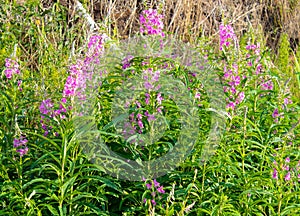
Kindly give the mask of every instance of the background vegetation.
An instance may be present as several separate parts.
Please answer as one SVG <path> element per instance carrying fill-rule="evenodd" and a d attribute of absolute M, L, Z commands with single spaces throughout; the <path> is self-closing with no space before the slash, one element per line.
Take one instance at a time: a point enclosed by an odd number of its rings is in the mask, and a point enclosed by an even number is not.
<path fill-rule="evenodd" d="M 135 0 L 123 1 L 80 1 L 96 23 L 92 33 L 87 19 L 75 6 L 77 1 L 16 1 L 0 0 L 0 69 L 1 73 L 0 102 L 0 215 L 300 215 L 300 198 L 299 181 L 300 171 L 299 134 L 300 56 L 299 39 L 300 1 L 295 0 L 273 1 L 190 1 L 186 0 L 144 1 Z M 78 59 L 85 59 L 90 35 L 106 33 L 112 44 L 139 33 L 139 16 L 142 10 L 156 7 L 164 16 L 165 32 L 186 43 L 193 44 L 214 68 L 225 86 L 231 86 L 223 66 L 233 70 L 238 64 L 240 81 L 235 87 L 238 93 L 244 92 L 244 96 L 234 109 L 228 108 L 225 131 L 216 153 L 207 161 L 201 161 L 202 144 L 201 139 L 206 137 L 210 119 L 205 109 L 210 107 L 204 91 L 185 69 L 174 67 L 171 71 L 179 77 L 192 78 L 190 83 L 183 79 L 183 83 L 190 86 L 192 100 L 201 91 L 199 114 L 202 118 L 200 137 L 191 155 L 173 171 L 155 180 L 149 178 L 145 181 L 135 182 L 118 180 L 107 174 L 104 167 L 91 162 L 83 152 L 77 139 L 78 135 L 73 126 L 72 112 L 67 111 L 65 117 L 41 113 L 41 102 L 51 98 L 55 110 L 62 109 L 59 105 L 69 73 L 69 66 L 76 64 Z M 132 158 L 136 157 L 147 158 L 148 154 L 114 138 L 115 129 L 105 127 L 110 121 L 110 100 L 114 89 L 121 85 L 122 78 L 110 73 L 99 91 L 105 94 L 99 101 L 102 108 L 97 110 L 97 126 L 107 133 L 105 138 L 114 150 Z M 230 38 L 230 45 L 221 51 L 219 30 L 221 22 L 233 26 L 237 39 Z M 6 59 L 14 59 L 19 65 L 20 74 L 15 73 L 10 80 L 6 75 Z M 177 137 L 178 124 L 171 121 L 174 131 L 165 142 L 174 145 Z M 137 71 L 143 71 L 142 58 L 136 58 L 132 67 Z M 169 116 L 179 116 L 169 100 L 165 105 L 170 111 Z M 42 126 L 42 118 L 51 128 L 47 137 Z M 158 143 L 152 150 L 158 156 L 163 152 Z M 19 144 L 29 151 L 21 157 Z M 123 73 L 121 62 L 114 73 Z M 154 63 L 150 67 L 160 67 Z M 226 94 L 230 99 L 230 91 Z M 125 152 L 126 147 L 131 153 Z"/>

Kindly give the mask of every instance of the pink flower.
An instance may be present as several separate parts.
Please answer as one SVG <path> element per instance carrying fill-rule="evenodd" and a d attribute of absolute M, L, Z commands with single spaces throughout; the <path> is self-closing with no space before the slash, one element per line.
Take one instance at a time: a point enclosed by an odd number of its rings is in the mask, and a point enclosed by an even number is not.
<path fill-rule="evenodd" d="M 285 105 L 292 104 L 292 100 L 291 100 L 288 98 L 284 98 L 284 103 Z"/>
<path fill-rule="evenodd" d="M 28 147 L 26 147 L 23 149 L 24 148 L 18 149 L 15 151 L 18 152 L 20 154 L 20 158 L 21 157 L 27 154 L 28 150 Z"/>
<path fill-rule="evenodd" d="M 278 173 L 276 169 L 274 167 L 273 172 L 272 178 L 274 179 L 278 179 Z"/>
<path fill-rule="evenodd" d="M 150 190 L 152 188 L 152 184 L 148 184 L 150 183 L 146 184 L 146 187 Z"/>
<path fill-rule="evenodd" d="M 155 180 L 157 179 L 154 179 L 153 183 L 154 181 L 154 186 L 157 187 L 161 186 L 160 185 L 160 183 Z"/>
<path fill-rule="evenodd" d="M 256 75 L 257 75 L 261 72 L 262 66 L 261 64 L 258 64 L 256 68 Z"/>
<path fill-rule="evenodd" d="M 226 106 L 227 109 L 234 109 L 235 107 L 235 103 L 233 102 L 229 102 Z"/>
<path fill-rule="evenodd" d="M 157 191 L 160 193 L 164 194 L 166 192 L 163 190 L 163 186 L 161 186 L 157 188 Z"/>
<path fill-rule="evenodd" d="M 141 120 L 138 120 L 138 124 L 141 129 L 145 127 L 144 126 Z"/>
<path fill-rule="evenodd" d="M 163 99 L 163 96 L 162 98 L 161 93 L 158 93 L 156 100 L 157 100 L 158 104 L 161 104 Z"/>
<path fill-rule="evenodd" d="M 154 199 L 152 199 L 151 202 L 155 207 L 156 203 Z"/>
<path fill-rule="evenodd" d="M 230 45 L 230 41 L 236 39 L 236 36 L 234 32 L 232 27 L 229 25 L 225 25 L 221 24 L 219 28 L 220 45 L 220 50 L 222 50 L 224 45 L 227 47 Z"/>
<path fill-rule="evenodd" d="M 289 181 L 291 178 L 290 172 L 288 172 L 285 177 L 285 181 Z"/>
<path fill-rule="evenodd" d="M 162 15 L 158 14 L 157 10 L 153 9 L 148 9 L 150 10 L 144 10 L 139 17 L 141 25 L 140 30 L 141 33 L 145 33 L 151 35 L 159 35 L 162 37 L 166 36 L 165 35 L 162 30 L 164 26 L 162 21 L 163 17 Z"/>
<path fill-rule="evenodd" d="M 276 108 L 273 112 L 272 116 L 273 118 L 277 118 L 279 115 L 278 109 Z"/>
<path fill-rule="evenodd" d="M 7 79 L 11 79 L 14 73 L 15 74 L 20 74 L 19 68 L 19 64 L 16 61 L 9 58 L 6 58 L 5 61 L 5 65 L 6 69 L 4 71 L 5 75 Z"/>
<path fill-rule="evenodd" d="M 273 90 L 273 82 L 270 80 L 267 81 L 261 84 L 261 89 L 264 90 Z"/>
<path fill-rule="evenodd" d="M 163 107 L 161 106 L 157 108 L 157 112 L 162 113 L 162 111 Z"/>
<path fill-rule="evenodd" d="M 51 99 L 48 98 L 48 99 L 42 101 L 39 108 L 41 114 L 47 115 L 48 114 L 52 111 L 53 103 L 52 104 Z M 43 119 L 43 116 L 42 117 Z"/>
<path fill-rule="evenodd" d="M 144 111 L 146 112 L 144 113 L 147 118 L 148 121 L 154 121 L 156 119 L 154 114 L 149 114 L 148 111 Z"/>
<path fill-rule="evenodd" d="M 18 139 L 14 139 L 13 143 L 13 147 L 16 148 L 16 153 L 17 151 L 20 155 L 20 157 L 25 156 L 23 155 L 27 154 L 28 150 L 27 144 L 28 140 L 24 137 L 22 136 Z"/>
<path fill-rule="evenodd" d="M 124 70 L 130 67 L 131 66 L 130 62 L 134 57 L 131 55 L 127 56 L 122 60 L 122 69 Z"/>
<path fill-rule="evenodd" d="M 237 99 L 236 100 L 236 104 L 239 104 L 244 100 L 245 96 L 244 92 L 240 92 L 238 95 Z"/>

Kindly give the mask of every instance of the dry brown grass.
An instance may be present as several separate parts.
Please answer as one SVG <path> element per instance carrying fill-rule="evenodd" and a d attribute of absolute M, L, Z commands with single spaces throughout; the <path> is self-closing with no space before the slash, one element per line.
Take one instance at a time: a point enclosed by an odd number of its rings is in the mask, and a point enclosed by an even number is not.
<path fill-rule="evenodd" d="M 262 29 L 263 33 L 268 45 L 272 48 L 276 48 L 281 34 L 286 31 L 291 39 L 292 47 L 299 43 L 300 35 L 300 0 L 162 0 L 158 1 L 152 0 L 92 0 L 86 2 L 90 12 L 98 23 L 104 23 L 110 36 L 116 33 L 119 37 L 125 38 L 137 32 L 139 28 L 138 19 L 139 13 L 147 7 L 158 8 L 165 15 L 164 23 L 167 31 L 176 35 L 184 41 L 193 41 L 201 35 L 210 36 L 215 35 L 222 20 L 226 21 L 233 24 L 237 34 L 240 35 L 248 31 L 250 26 L 254 29 Z M 64 2 L 69 0 L 60 0 Z"/>

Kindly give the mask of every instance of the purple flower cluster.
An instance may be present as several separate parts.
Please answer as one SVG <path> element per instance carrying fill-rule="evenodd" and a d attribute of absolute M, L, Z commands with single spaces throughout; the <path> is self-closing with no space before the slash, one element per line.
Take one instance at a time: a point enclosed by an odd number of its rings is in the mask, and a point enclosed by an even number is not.
<path fill-rule="evenodd" d="M 273 168 L 272 177 L 274 179 L 278 180 L 278 176 L 279 172 L 283 172 L 284 174 L 284 180 L 286 181 L 290 181 L 294 175 L 298 180 L 299 183 L 300 181 L 300 161 L 298 161 L 297 165 L 293 168 L 290 167 L 290 159 L 291 158 L 287 157 L 284 162 L 285 163 L 281 165 L 279 169 L 278 167 L 278 163 L 274 160 L 273 165 L 274 163 L 275 168 Z"/>
<path fill-rule="evenodd" d="M 262 71 L 263 67 L 261 63 L 261 55 L 260 57 L 261 52 L 260 48 L 260 43 L 254 44 L 250 44 L 250 42 L 249 41 L 247 47 L 246 45 L 246 50 L 250 51 L 246 55 L 247 62 L 247 66 L 251 67 L 255 70 L 255 74 L 252 75 L 260 75 Z M 274 86 L 272 80 L 267 77 L 260 76 L 260 89 L 268 91 L 269 90 L 273 90 Z M 255 57 L 255 59 L 253 62 L 253 57 Z M 260 95 L 263 96 L 263 95 L 264 94 Z"/>
<path fill-rule="evenodd" d="M 289 89 L 287 93 L 288 95 L 285 94 L 284 98 L 283 99 L 282 104 L 279 108 L 275 108 L 272 114 L 273 119 L 274 117 L 274 122 L 277 123 L 278 123 L 278 122 L 280 118 L 284 118 L 284 110 L 288 110 L 289 109 L 288 106 L 289 104 L 293 104 L 293 102 L 290 98 L 289 91 Z M 279 113 L 279 110 L 280 108 L 280 112 L 281 111 L 283 112 Z"/>
<path fill-rule="evenodd" d="M 164 32 L 163 31 L 164 26 L 163 21 L 162 22 L 163 16 L 160 14 L 158 14 L 157 10 L 153 9 L 147 9 L 149 10 L 144 10 L 140 15 L 139 19 L 141 24 L 140 31 L 141 33 L 145 33 L 149 35 L 159 35 L 163 37 L 165 36 Z"/>
<path fill-rule="evenodd" d="M 13 75 L 18 74 L 18 75 L 20 74 L 19 65 L 15 60 L 8 58 L 6 58 L 5 61 L 5 67 L 6 67 L 4 71 L 4 73 L 7 79 L 12 79 Z M 18 80 L 17 84 L 19 88 L 19 91 L 22 91 L 21 84 L 22 84 L 22 80 Z"/>
<path fill-rule="evenodd" d="M 267 81 L 262 81 L 261 85 L 260 83 L 261 89 L 262 90 L 273 90 L 273 86 L 274 88 L 272 80 L 265 80 Z"/>
<path fill-rule="evenodd" d="M 67 78 L 64 88 L 63 93 L 63 97 L 66 98 L 74 97 L 76 96 L 83 99 L 85 98 L 83 93 L 85 86 L 85 75 L 83 71 L 83 61 L 79 60 L 77 60 L 77 62 L 75 65 L 71 65 L 69 71 L 70 74 Z"/>
<path fill-rule="evenodd" d="M 58 109 L 55 109 L 52 100 L 49 98 L 42 101 L 39 108 L 41 114 L 41 118 L 40 123 L 42 124 L 42 128 L 44 131 L 44 136 L 47 136 L 51 130 L 52 128 L 52 126 L 48 126 L 50 120 L 49 118 L 45 118 L 45 116 L 47 116 L 51 118 L 58 117 L 61 119 L 65 119 L 66 117 L 67 110 L 65 107 L 66 99 L 64 98 L 62 99 L 60 104 L 59 105 Z"/>
<path fill-rule="evenodd" d="M 272 114 L 273 119 L 274 117 L 274 122 L 276 122 L 276 124 L 279 120 L 279 118 L 283 118 L 284 117 L 284 113 L 282 112 L 283 113 L 279 113 L 278 108 L 275 108 Z"/>
<path fill-rule="evenodd" d="M 96 35 L 91 37 L 88 44 L 88 49 L 83 60 L 78 59 L 76 64 L 70 66 L 69 71 L 69 75 L 66 80 L 63 91 L 61 101 L 58 105 L 58 109 L 54 109 L 54 104 L 50 98 L 43 100 L 40 105 L 41 121 L 42 127 L 45 132 L 44 135 L 47 136 L 52 128 L 52 126 L 47 126 L 50 120 L 45 118 L 45 116 L 49 116 L 51 118 L 58 117 L 61 119 L 66 119 L 67 109 L 66 110 L 68 98 L 71 100 L 75 97 L 82 101 L 84 101 L 86 97 L 84 92 L 86 87 L 86 83 L 87 79 L 91 79 L 91 75 L 93 71 L 92 65 L 98 63 L 99 63 L 99 56 L 103 53 L 104 47 L 104 41 L 107 37 L 105 35 L 99 36 Z M 68 106 L 68 110 L 72 110 L 72 106 Z"/>
<path fill-rule="evenodd" d="M 21 157 L 27 154 L 28 150 L 27 144 L 28 140 L 24 137 L 22 136 L 18 139 L 14 139 L 13 144 L 13 146 L 20 155 L 20 157 Z"/>
<path fill-rule="evenodd" d="M 6 58 L 5 61 L 5 65 L 6 69 L 4 71 L 5 75 L 7 79 L 11 79 L 14 74 L 20 74 L 19 65 L 16 61 L 12 59 Z"/>
<path fill-rule="evenodd" d="M 155 90 L 157 90 L 161 87 L 158 85 L 156 86 L 156 84 L 159 80 L 160 75 L 160 71 L 159 70 L 155 71 L 153 71 L 153 68 L 148 68 L 145 70 L 143 70 L 143 72 L 144 86 L 146 90 L 150 90 L 154 89 L 155 86 L 156 88 Z"/>
<path fill-rule="evenodd" d="M 88 51 L 86 52 L 86 56 L 84 62 L 86 67 L 91 63 L 99 63 L 99 59 L 100 55 L 102 55 L 104 51 L 104 44 L 107 37 L 104 33 L 103 35 L 95 35 L 90 37 L 88 45 Z"/>
<path fill-rule="evenodd" d="M 158 194 L 158 198 L 161 199 L 161 195 L 160 197 L 159 194 L 163 194 L 165 193 L 165 189 L 164 191 L 163 186 L 161 186 L 159 182 L 156 181 L 156 179 L 150 181 L 152 182 L 148 183 L 147 182 L 147 181 L 144 177 L 143 180 L 145 183 L 145 185 L 147 189 L 151 194 L 151 202 L 154 207 L 157 204 L 155 200 L 155 199 Z M 146 197 L 143 201 L 145 204 L 147 201 Z"/>
<path fill-rule="evenodd" d="M 233 70 L 229 69 L 225 66 L 224 68 L 224 72 L 223 79 L 227 82 L 227 86 L 224 86 L 224 91 L 229 97 L 225 100 L 227 101 L 227 105 L 226 108 L 234 110 L 236 106 L 237 105 L 241 103 L 244 100 L 245 96 L 244 92 L 242 91 L 238 92 L 237 89 L 238 85 L 239 87 L 241 83 L 241 77 L 238 73 L 238 67 L 235 63 L 233 66 Z"/>
<path fill-rule="evenodd" d="M 131 55 L 129 55 L 125 57 L 122 61 L 122 69 L 124 70 L 130 67 L 131 66 L 130 61 L 135 57 Z"/>
<path fill-rule="evenodd" d="M 160 76 L 160 71 L 158 70 L 154 71 L 153 68 L 148 68 L 144 70 L 142 75 L 144 82 L 144 87 L 148 92 L 145 93 L 145 101 L 146 105 L 148 105 L 150 104 L 151 94 L 151 90 L 159 90 L 161 86 L 158 83 Z M 159 106 L 156 110 L 160 113 L 162 113 L 163 106 L 161 106 L 162 102 L 164 99 L 161 93 L 159 91 L 156 96 L 156 101 Z M 148 115 L 147 117 L 149 117 Z"/>
<path fill-rule="evenodd" d="M 232 40 L 236 40 L 236 38 L 237 38 L 231 25 L 225 25 L 221 24 L 219 28 L 220 45 L 220 50 L 223 50 L 224 46 L 229 47 L 230 43 Z"/>
<path fill-rule="evenodd" d="M 261 73 L 262 68 L 262 64 L 260 62 L 261 58 L 260 54 L 261 52 L 260 47 L 260 43 L 254 44 L 250 44 L 250 42 L 249 41 L 247 47 L 246 45 L 246 50 L 247 50 L 250 52 L 246 54 L 247 62 L 248 60 L 247 65 L 250 67 L 255 67 L 255 74 L 257 75 Z M 256 58 L 254 62 L 250 59 L 252 59 L 251 56 L 256 56 Z"/>
<path fill-rule="evenodd" d="M 88 49 L 86 53 L 85 59 L 83 61 L 79 59 L 77 60 L 76 64 L 70 66 L 69 72 L 70 74 L 67 78 L 64 88 L 63 93 L 63 97 L 69 98 L 72 97 L 76 97 L 79 99 L 84 101 L 86 97 L 84 93 L 86 86 L 86 79 L 91 78 L 91 74 L 93 71 L 92 65 L 95 64 L 99 63 L 99 56 L 103 53 L 104 49 L 104 41 L 106 37 L 102 35 L 102 36 L 95 35 L 90 38 L 88 45 Z"/>
<path fill-rule="evenodd" d="M 123 127 L 124 129 L 122 132 L 124 136 L 125 139 L 129 139 L 128 138 L 136 133 L 142 134 L 143 130 L 145 127 L 143 122 L 143 118 L 147 118 L 148 122 L 154 121 L 156 119 L 154 114 L 150 114 L 148 110 L 146 110 L 143 116 L 141 113 L 137 113 L 135 116 L 135 113 L 131 113 L 129 116 L 129 121 L 125 122 Z M 133 139 L 129 142 L 132 144 L 136 142 L 142 142 L 142 140 L 137 139 Z M 141 108 L 141 104 L 138 102 L 136 102 L 137 108 Z"/>
<path fill-rule="evenodd" d="M 284 99 L 284 105 L 292 104 L 293 102 L 290 98 L 290 96 L 289 96 L 285 98 Z"/>

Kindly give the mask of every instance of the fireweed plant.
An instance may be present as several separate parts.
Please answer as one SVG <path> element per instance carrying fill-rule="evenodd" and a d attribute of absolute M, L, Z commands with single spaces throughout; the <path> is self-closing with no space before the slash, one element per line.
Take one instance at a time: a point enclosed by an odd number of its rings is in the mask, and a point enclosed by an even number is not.
<path fill-rule="evenodd" d="M 230 119 L 228 130 L 232 135 L 225 135 L 225 140 L 231 140 L 232 145 L 237 142 L 234 152 L 236 153 L 233 158 L 239 162 L 241 166 L 241 172 L 244 176 L 254 162 L 260 164 L 251 171 L 257 170 L 260 176 L 260 181 L 267 181 L 268 178 L 274 179 L 270 185 L 268 184 L 261 188 L 255 187 L 248 191 L 254 191 L 246 195 L 251 198 L 254 192 L 255 196 L 260 196 L 258 191 L 268 188 L 273 196 L 266 203 L 266 210 L 271 214 L 291 214 L 300 210 L 296 203 L 292 199 L 299 200 L 299 195 L 297 177 L 297 167 L 289 169 L 290 158 L 289 154 L 292 154 L 295 159 L 294 163 L 298 163 L 296 158 L 299 158 L 297 151 L 299 147 L 293 125 L 297 125 L 297 112 L 295 112 L 296 105 L 291 98 L 292 96 L 288 86 L 289 79 L 280 77 L 272 69 L 272 65 L 266 50 L 259 41 L 250 38 L 247 44 L 238 44 L 232 29 L 229 25 L 220 25 L 220 43 L 221 59 L 223 67 L 220 74 L 224 84 L 224 92 L 227 97 L 227 108 Z M 243 176 L 245 187 L 249 187 L 251 183 Z M 286 191 L 293 191 L 293 198 L 286 196 Z M 253 152 L 258 149 L 261 149 L 258 155 Z M 293 179 L 295 183 L 287 184 L 291 179 Z M 286 205 L 292 205 L 291 209 L 286 209 Z M 234 131 L 237 135 L 233 136 Z M 279 159 L 280 163 L 276 162 Z"/>
<path fill-rule="evenodd" d="M 197 48 L 202 62 L 198 66 L 200 70 L 210 64 L 222 83 L 226 106 L 224 112 L 226 120 L 226 129 L 215 153 L 207 162 L 202 160 L 203 145 L 211 126 L 211 118 L 207 111 L 210 102 L 204 87 L 194 71 L 188 69 L 189 61 L 183 66 L 175 55 L 164 56 L 163 52 L 167 35 L 164 31 L 163 16 L 154 9 L 147 9 L 140 14 L 140 35 L 150 38 L 162 52 L 151 56 L 144 55 L 151 47 L 145 44 L 140 47 L 140 54 L 129 52 L 108 68 L 104 67 L 106 51 L 119 42 L 111 41 L 103 34 L 89 36 L 75 35 L 83 38 L 86 45 L 80 55 L 68 68 L 66 74 L 58 74 L 61 86 L 50 79 L 44 82 L 53 82 L 52 88 L 37 95 L 33 80 L 44 79 L 45 70 L 34 70 L 27 52 L 19 50 L 13 55 L 9 43 L 19 43 L 24 46 L 20 27 L 7 19 L 0 27 L 6 34 L 0 38 L 1 63 L 0 98 L 0 215 L 183 215 L 300 215 L 300 171 L 299 138 L 299 108 L 297 100 L 291 93 L 289 87 L 289 77 L 281 77 L 271 59 L 271 55 L 261 39 L 246 33 L 244 42 L 235 34 L 233 25 L 223 23 L 219 29 L 219 43 Z M 107 167 L 92 162 L 83 151 L 84 147 L 78 140 L 80 131 L 74 129 L 75 118 L 85 115 L 78 108 L 87 104 L 89 89 L 96 87 L 97 96 L 93 106 L 94 118 L 105 144 L 113 151 L 125 158 L 136 161 L 148 161 L 157 159 L 170 151 L 176 143 L 183 125 L 180 120 L 180 112 L 176 104 L 176 95 L 162 92 L 161 79 L 167 76 L 179 80 L 187 90 L 190 99 L 197 108 L 200 130 L 192 152 L 177 168 L 158 178 L 148 176 L 133 182 L 116 179 L 107 174 Z M 29 16 L 20 22 L 21 26 L 32 29 L 25 36 L 26 43 L 33 43 L 31 49 L 40 44 L 49 44 L 42 30 L 49 25 L 41 19 L 47 11 L 39 12 L 34 2 L 15 9 L 2 7 L 7 11 L 0 14 L 19 14 Z M 140 76 L 142 90 L 123 102 L 128 118 L 118 124 L 112 122 L 113 99 L 119 90 L 134 76 Z M 49 64 L 49 59 L 55 60 L 60 51 L 68 58 L 70 47 L 66 51 L 63 47 L 72 44 L 72 37 L 65 35 L 68 41 L 55 47 L 59 52 L 36 50 L 41 64 Z M 65 10 L 55 5 L 47 16 L 60 23 Z M 60 42 L 61 29 L 51 28 L 51 34 Z M 96 76 L 100 78 L 94 83 L 89 82 Z M 15 40 L 8 38 L 13 33 Z"/>

